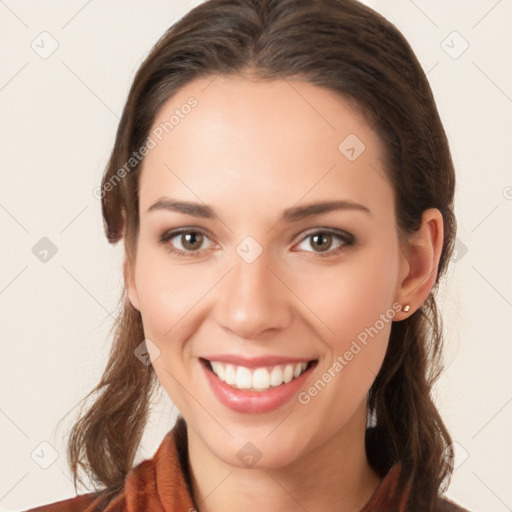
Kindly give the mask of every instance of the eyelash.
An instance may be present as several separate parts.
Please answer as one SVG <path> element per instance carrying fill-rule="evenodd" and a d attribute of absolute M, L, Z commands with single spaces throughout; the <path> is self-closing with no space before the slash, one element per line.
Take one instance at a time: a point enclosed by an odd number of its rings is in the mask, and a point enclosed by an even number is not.
<path fill-rule="evenodd" d="M 330 235 L 343 242 L 339 247 L 324 252 L 306 251 L 307 252 L 312 252 L 319 257 L 330 257 L 338 255 L 348 247 L 354 245 L 355 241 L 355 237 L 347 232 L 337 231 L 327 228 L 315 228 L 315 231 L 310 231 L 298 242 L 300 244 L 310 237 L 317 234 Z M 192 258 L 201 256 L 203 250 L 191 251 L 185 251 L 175 248 L 168 242 L 179 235 L 192 233 L 196 234 L 198 233 L 208 238 L 211 238 L 201 229 L 184 228 L 182 229 L 174 230 L 163 233 L 159 238 L 159 242 L 166 247 L 169 252 L 178 256 L 188 257 L 192 257 Z"/>

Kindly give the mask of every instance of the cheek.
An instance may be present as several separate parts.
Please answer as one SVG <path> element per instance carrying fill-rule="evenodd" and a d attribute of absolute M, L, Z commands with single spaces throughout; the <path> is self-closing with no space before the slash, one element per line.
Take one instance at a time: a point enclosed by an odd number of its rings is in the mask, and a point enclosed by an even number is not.
<path fill-rule="evenodd" d="M 341 265 L 319 273 L 308 283 L 304 282 L 302 288 L 303 300 L 318 318 L 314 320 L 315 330 L 320 333 L 326 356 L 321 359 L 316 379 L 301 397 L 302 403 L 311 403 L 320 410 L 329 411 L 330 420 L 325 427 L 334 431 L 351 416 L 367 394 L 381 367 L 387 350 L 392 323 L 396 311 L 393 307 L 394 299 L 395 271 L 393 265 L 387 268 L 387 273 L 383 266 L 361 261 L 349 269 Z"/>
<path fill-rule="evenodd" d="M 398 252 L 390 245 L 381 242 L 373 247 L 335 266 L 320 266 L 315 273 L 306 279 L 302 277 L 296 281 L 301 298 L 315 314 L 314 327 L 321 335 L 326 355 L 321 362 L 318 374 L 328 390 L 316 401 L 317 405 L 333 412 L 334 417 L 346 419 L 366 395 L 381 367 L 387 350 L 392 321 L 397 311 L 393 308 L 399 265 Z M 323 389 L 323 383 L 313 384 L 314 389 L 306 390 L 306 399 Z"/>
<path fill-rule="evenodd" d="M 183 387 L 187 379 L 187 362 L 190 357 L 188 339 L 194 332 L 194 324 L 197 320 L 198 302 L 214 283 L 214 276 L 205 274 L 205 280 L 201 279 L 191 265 L 179 265 L 170 263 L 165 250 L 154 249 L 141 244 L 138 249 L 135 276 L 137 290 L 145 337 L 155 343 L 159 350 L 158 356 L 152 362 L 157 378 L 176 407 L 184 414 L 189 414 L 190 405 Z"/>
<path fill-rule="evenodd" d="M 318 319 L 317 325 L 320 330 L 326 333 L 325 340 L 332 340 L 333 349 L 344 351 L 346 344 L 357 337 L 364 338 L 364 333 L 375 325 L 384 338 L 389 334 L 390 320 L 394 317 L 395 311 L 392 307 L 394 300 L 398 276 L 398 259 L 393 249 L 385 250 L 376 245 L 375 250 L 368 250 L 337 265 L 327 266 L 319 265 L 314 273 L 302 273 L 296 280 L 294 289 L 308 307 L 314 312 Z M 385 315 L 384 326 L 382 319 Z"/>
<path fill-rule="evenodd" d="M 164 340 L 166 336 L 171 337 L 178 329 L 182 329 L 183 320 L 186 324 L 187 315 L 215 283 L 217 275 L 211 271 L 206 271 L 198 275 L 197 266 L 182 264 L 171 264 L 164 249 L 152 249 L 141 246 L 138 253 L 135 277 L 139 303 L 145 329 L 158 339 Z"/>

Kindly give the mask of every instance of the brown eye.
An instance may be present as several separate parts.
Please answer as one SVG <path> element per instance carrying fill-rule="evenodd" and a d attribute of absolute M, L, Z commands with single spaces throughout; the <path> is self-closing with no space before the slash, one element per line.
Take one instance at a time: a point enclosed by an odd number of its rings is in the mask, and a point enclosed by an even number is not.
<path fill-rule="evenodd" d="M 182 247 L 186 250 L 194 251 L 199 249 L 203 242 L 204 238 L 201 233 L 191 232 L 186 233 L 182 233 L 180 240 Z"/>
<path fill-rule="evenodd" d="M 214 245 L 208 236 L 199 231 L 191 229 L 181 229 L 183 230 L 168 231 L 161 235 L 159 239 L 160 243 L 164 245 L 168 251 L 180 256 L 199 256 L 203 255 L 205 250 L 210 248 Z"/>
<path fill-rule="evenodd" d="M 355 237 L 349 233 L 341 231 L 339 232 L 323 231 L 318 229 L 304 237 L 298 246 L 299 250 L 316 254 L 318 256 L 322 257 L 335 256 L 350 246 L 354 245 L 355 241 Z"/>
<path fill-rule="evenodd" d="M 312 248 L 317 248 L 320 250 L 317 252 L 323 252 L 329 249 L 332 243 L 332 235 L 324 233 L 319 233 L 310 236 L 310 244 Z"/>

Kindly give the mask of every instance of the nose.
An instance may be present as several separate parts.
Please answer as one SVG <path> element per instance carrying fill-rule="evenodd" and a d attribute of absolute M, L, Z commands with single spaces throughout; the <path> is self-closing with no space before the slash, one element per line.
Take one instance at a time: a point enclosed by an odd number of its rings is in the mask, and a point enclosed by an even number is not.
<path fill-rule="evenodd" d="M 255 261 L 249 263 L 237 255 L 233 260 L 234 266 L 219 285 L 215 310 L 216 320 L 220 326 L 239 338 L 250 339 L 261 338 L 285 328 L 290 324 L 292 317 L 292 293 L 283 282 L 284 280 L 271 266 L 264 251 Z"/>

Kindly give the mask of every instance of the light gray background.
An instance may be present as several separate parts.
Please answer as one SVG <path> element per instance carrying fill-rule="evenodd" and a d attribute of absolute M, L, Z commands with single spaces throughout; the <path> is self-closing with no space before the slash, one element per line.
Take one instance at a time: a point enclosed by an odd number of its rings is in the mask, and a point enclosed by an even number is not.
<path fill-rule="evenodd" d="M 18 510 L 75 496 L 66 462 L 65 441 L 80 399 L 99 381 L 110 345 L 109 332 L 121 287 L 122 246 L 110 247 L 104 239 L 99 201 L 93 196 L 108 158 L 127 91 L 138 65 L 163 31 L 200 1 L 168 0 L 128 1 L 98 0 L 46 1 L 0 0 L 0 46 L 3 58 L 0 74 L 1 133 L 0 244 L 0 298 L 2 339 L 0 417 L 0 509 L 5 511 Z M 512 489 L 510 485 L 512 406 L 511 358 L 512 276 L 512 51 L 512 1 L 374 0 L 365 2 L 396 24 L 412 45 L 429 78 L 449 138 L 458 177 L 456 208 L 459 226 L 457 256 L 451 263 L 441 300 L 447 338 L 446 371 L 437 386 L 438 404 L 456 442 L 456 468 L 448 495 L 474 511 L 495 512 L 512 510 Z M 172 425 L 176 412 L 166 395 L 161 393 L 136 461 L 150 457 Z M 32 250 L 44 236 L 58 248 L 44 263 Z"/>

